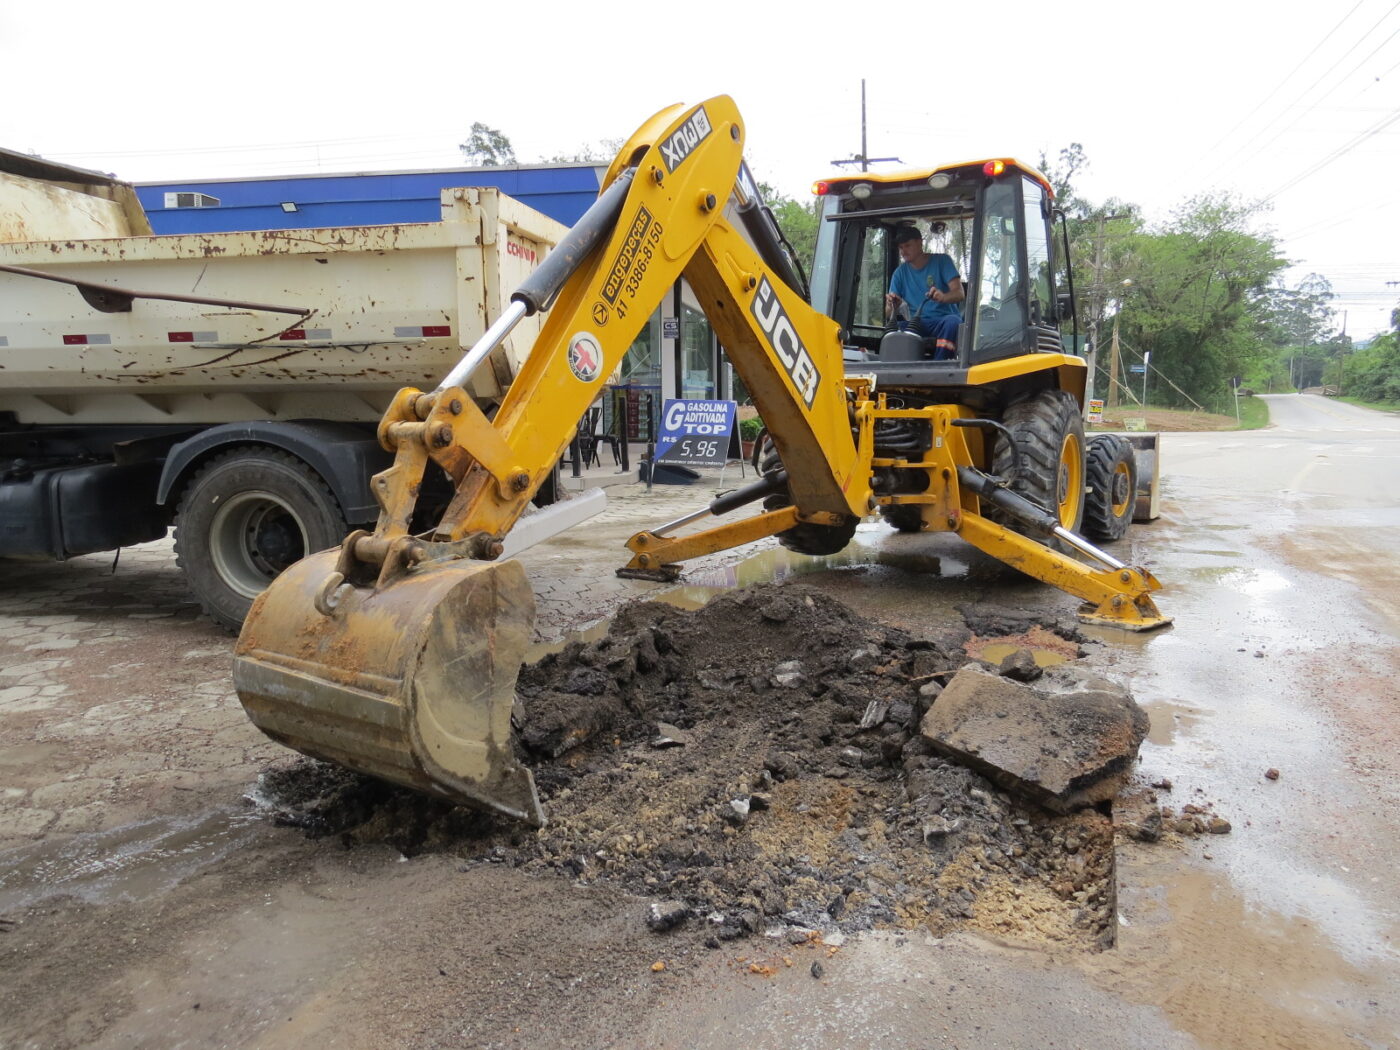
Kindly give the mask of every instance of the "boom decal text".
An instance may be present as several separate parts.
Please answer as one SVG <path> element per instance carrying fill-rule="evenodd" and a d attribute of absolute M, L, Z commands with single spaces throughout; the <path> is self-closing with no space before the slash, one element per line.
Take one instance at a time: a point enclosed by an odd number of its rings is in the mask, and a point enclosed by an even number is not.
<path fill-rule="evenodd" d="M 662 156 L 668 173 L 673 173 L 685 160 L 700 142 L 710 135 L 712 129 L 705 108 L 702 106 L 669 137 L 661 145 Z"/>
<path fill-rule="evenodd" d="M 808 351 L 801 341 L 766 276 L 761 279 L 751 305 L 751 311 L 808 409 L 812 407 L 820 381 L 820 376 Z"/>

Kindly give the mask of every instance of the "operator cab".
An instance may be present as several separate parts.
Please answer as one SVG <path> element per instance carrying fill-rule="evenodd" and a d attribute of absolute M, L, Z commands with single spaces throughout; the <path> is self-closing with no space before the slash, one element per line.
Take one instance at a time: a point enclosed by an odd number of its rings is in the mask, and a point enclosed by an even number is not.
<path fill-rule="evenodd" d="M 899 385 L 959 385 L 971 366 L 1027 353 L 1067 353 L 1058 325 L 1071 317 L 1069 295 L 1057 296 L 1050 220 L 1052 194 L 1044 175 L 1011 159 L 953 165 L 929 171 L 839 177 L 813 187 L 822 200 L 811 288 L 813 305 L 839 323 L 849 359 L 866 359 L 861 367 Z M 933 346 L 886 317 L 885 296 L 899 259 L 893 236 L 900 225 L 918 228 L 926 252 L 950 255 L 965 288 L 955 359 L 933 361 Z"/>

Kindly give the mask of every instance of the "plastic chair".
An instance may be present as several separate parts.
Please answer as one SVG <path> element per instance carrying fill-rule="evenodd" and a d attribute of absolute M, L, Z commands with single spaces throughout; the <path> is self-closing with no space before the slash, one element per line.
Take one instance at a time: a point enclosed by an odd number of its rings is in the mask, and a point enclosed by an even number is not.
<path fill-rule="evenodd" d="M 614 465 L 620 465 L 619 446 L 619 438 L 601 429 L 602 411 L 600 406 L 589 411 L 594 417 L 593 431 L 592 435 L 594 444 L 594 455 L 596 460 L 598 454 L 596 449 L 600 445 L 606 445 L 610 448 L 614 461 Z"/>
<path fill-rule="evenodd" d="M 576 440 L 581 466 L 585 469 L 591 464 L 601 466 L 597 449 L 598 440 L 594 432 L 596 425 L 594 414 L 597 410 L 589 408 L 579 420 L 576 431 Z"/>

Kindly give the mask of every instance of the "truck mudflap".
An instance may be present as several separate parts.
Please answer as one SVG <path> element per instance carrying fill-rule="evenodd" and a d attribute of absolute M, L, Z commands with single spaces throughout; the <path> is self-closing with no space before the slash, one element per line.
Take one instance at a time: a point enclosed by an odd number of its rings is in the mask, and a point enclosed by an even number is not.
<path fill-rule="evenodd" d="M 530 771 L 516 762 L 510 742 L 515 683 L 531 636 L 536 603 L 520 562 L 441 561 L 413 569 L 380 588 L 344 588 L 339 601 L 327 612 L 323 595 L 327 579 L 337 570 L 339 551 L 328 551 L 303 559 L 278 577 L 254 604 L 236 647 L 233 678 L 246 714 L 268 736 L 303 753 L 457 803 L 492 810 L 539 827 L 545 820 Z"/>

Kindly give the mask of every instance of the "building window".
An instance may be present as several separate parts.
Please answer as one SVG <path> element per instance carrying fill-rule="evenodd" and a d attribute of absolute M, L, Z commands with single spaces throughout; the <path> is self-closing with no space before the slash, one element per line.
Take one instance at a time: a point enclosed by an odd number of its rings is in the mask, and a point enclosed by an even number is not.
<path fill-rule="evenodd" d="M 164 207 L 168 209 L 175 208 L 197 208 L 216 207 L 220 205 L 220 199 L 207 194 L 196 192 L 166 192 L 164 196 Z"/>
<path fill-rule="evenodd" d="M 689 399 L 708 399 L 716 397 L 715 357 L 713 331 L 704 313 L 683 305 L 682 312 L 680 360 L 681 397 Z"/>

